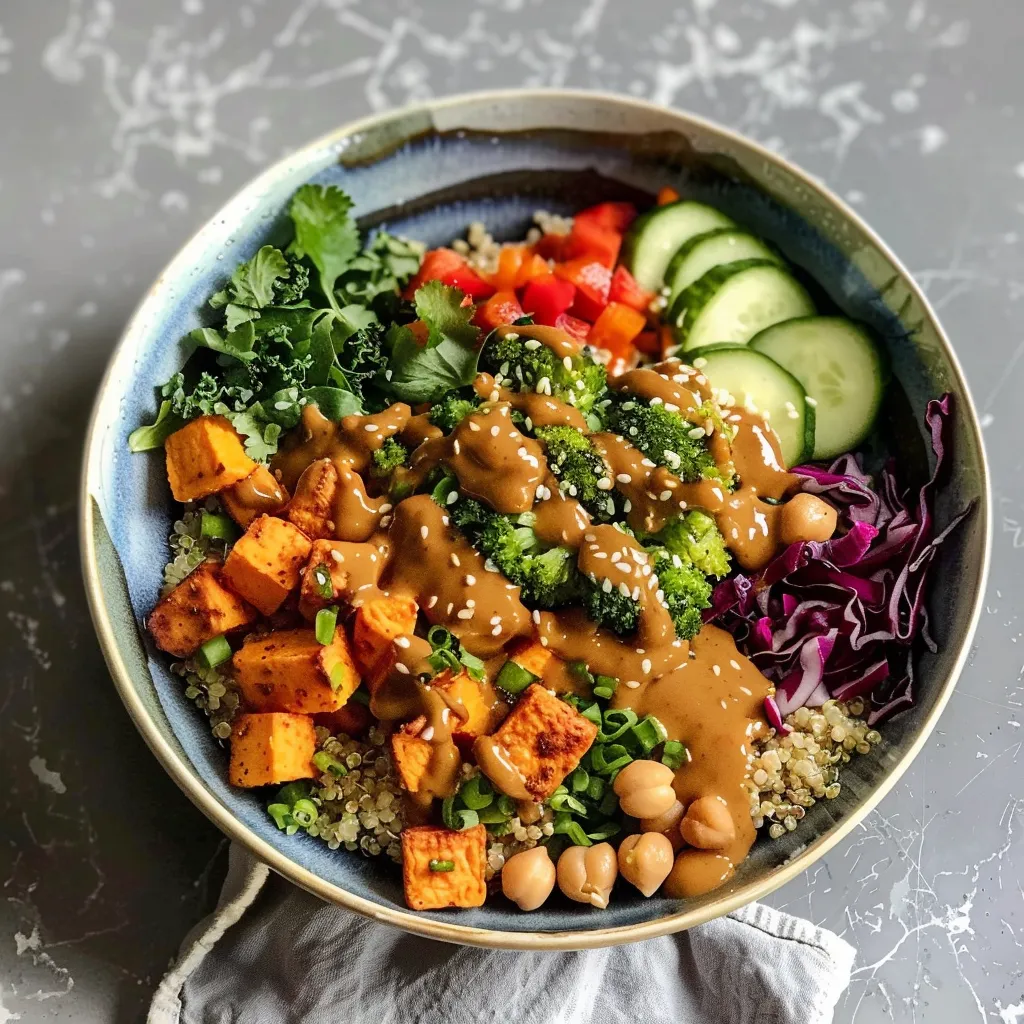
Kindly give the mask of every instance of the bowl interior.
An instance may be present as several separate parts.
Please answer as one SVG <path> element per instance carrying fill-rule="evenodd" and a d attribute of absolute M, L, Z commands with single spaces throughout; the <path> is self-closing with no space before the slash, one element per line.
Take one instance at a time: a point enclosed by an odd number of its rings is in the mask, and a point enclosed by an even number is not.
<path fill-rule="evenodd" d="M 450 924 L 502 932 L 584 932 L 675 918 L 671 928 L 694 923 L 768 891 L 789 874 L 776 871 L 785 862 L 804 867 L 856 819 L 908 762 L 948 694 L 972 630 L 986 561 L 987 494 L 981 443 L 962 376 L 915 289 L 855 220 L 805 179 L 734 137 L 667 111 L 601 97 L 542 94 L 531 97 L 480 98 L 388 117 L 312 145 L 277 165 L 241 192 L 197 235 L 156 282 L 125 335 L 100 396 L 86 463 L 87 574 L 97 617 L 110 623 L 106 643 L 122 688 L 129 687 L 144 733 L 153 729 L 205 795 L 200 802 L 226 810 L 246 832 L 328 884 L 380 908 L 402 912 L 404 924 L 435 918 Z M 239 262 L 283 231 L 288 196 L 306 180 L 339 184 L 352 196 L 364 228 L 380 225 L 437 246 L 462 235 L 470 221 L 482 221 L 499 240 L 523 237 L 537 209 L 566 213 L 607 197 L 648 200 L 663 184 L 715 205 L 776 245 L 813 281 L 821 304 L 868 322 L 885 342 L 896 379 L 882 431 L 912 480 L 922 478 L 928 465 L 921 425 L 926 400 L 950 389 L 958 398 L 955 477 L 937 499 L 937 530 L 970 499 L 980 505 L 942 548 L 932 576 L 930 614 L 939 653 L 918 658 L 918 705 L 887 724 L 880 750 L 847 766 L 840 798 L 814 807 L 797 832 L 775 842 L 760 840 L 730 884 L 696 901 L 646 900 L 622 892 L 603 915 L 561 900 L 527 916 L 499 900 L 480 909 L 410 916 L 404 910 L 399 872 L 303 836 L 285 837 L 263 811 L 259 795 L 227 786 L 225 753 L 139 626 L 156 600 L 174 514 L 161 457 L 128 454 L 127 433 L 155 415 L 157 386 L 180 367 L 185 352 L 179 340 L 205 319 L 202 304 Z"/>

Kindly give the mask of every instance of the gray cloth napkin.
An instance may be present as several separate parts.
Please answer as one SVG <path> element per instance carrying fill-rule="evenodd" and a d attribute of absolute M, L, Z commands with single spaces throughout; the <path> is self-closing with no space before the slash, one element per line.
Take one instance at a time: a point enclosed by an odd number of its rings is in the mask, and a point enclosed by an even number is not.
<path fill-rule="evenodd" d="M 369 1024 L 462 1024 L 496 1020 L 514 1024 L 633 1024 L 638 1021 L 670 1021 L 674 1024 L 827 1024 L 849 980 L 855 951 L 845 940 L 808 922 L 757 904 L 688 932 L 629 945 L 581 952 L 523 952 L 462 947 L 418 938 L 326 904 L 274 875 L 239 848 L 232 847 L 227 878 L 216 911 L 187 938 L 178 961 L 163 980 L 152 1003 L 147 1024 L 275 1024 L 279 1022 Z"/>

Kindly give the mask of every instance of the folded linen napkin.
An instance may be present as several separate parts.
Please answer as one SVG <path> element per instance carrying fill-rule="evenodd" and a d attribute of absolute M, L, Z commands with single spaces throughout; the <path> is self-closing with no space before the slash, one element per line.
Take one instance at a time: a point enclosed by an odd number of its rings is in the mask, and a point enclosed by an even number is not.
<path fill-rule="evenodd" d="M 827 1024 L 849 980 L 855 951 L 843 939 L 806 921 L 757 904 L 684 933 L 611 948 L 576 952 L 524 952 L 456 946 L 413 936 L 327 904 L 282 880 L 238 847 L 231 848 L 228 874 L 215 912 L 187 937 L 179 960 L 162 981 L 151 1006 L 147 1024 L 254 1024 L 346 1022 L 350 1024 L 466 1024 L 499 1019 L 517 1024 L 632 1024 L 636 1021 L 671 1021 L 675 1024 Z"/>

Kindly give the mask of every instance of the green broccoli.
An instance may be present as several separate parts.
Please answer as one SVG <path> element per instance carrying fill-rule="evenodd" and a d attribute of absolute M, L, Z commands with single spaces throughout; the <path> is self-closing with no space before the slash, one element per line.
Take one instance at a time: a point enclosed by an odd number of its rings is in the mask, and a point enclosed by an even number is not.
<path fill-rule="evenodd" d="M 640 608 L 638 602 L 609 584 L 607 580 L 600 582 L 581 576 L 579 590 L 588 617 L 602 627 L 622 636 L 632 635 L 637 630 Z"/>
<path fill-rule="evenodd" d="M 676 555 L 685 563 L 693 565 L 703 573 L 721 579 L 730 572 L 730 558 L 722 535 L 712 517 L 698 510 L 693 510 L 672 521 L 657 534 L 648 539 L 648 543 L 665 549 L 669 555 Z"/>
<path fill-rule="evenodd" d="M 677 555 L 671 555 L 663 551 L 653 560 L 653 571 L 658 576 L 659 587 L 674 624 L 677 637 L 690 640 L 700 631 L 702 624 L 702 610 L 709 607 L 712 590 L 709 580 L 699 568 L 684 561 Z"/>
<path fill-rule="evenodd" d="M 606 371 L 604 366 L 594 361 L 586 349 L 569 358 L 571 366 L 567 367 L 551 348 L 533 339 L 512 333 L 500 337 L 493 332 L 485 343 L 481 353 L 479 368 L 494 375 L 496 382 L 517 392 L 532 391 L 550 395 L 575 406 L 586 415 L 606 390 Z"/>
<path fill-rule="evenodd" d="M 479 398 L 471 392 L 467 393 L 468 388 L 449 392 L 431 407 L 429 417 L 431 424 L 437 427 L 447 434 L 454 430 L 459 423 L 479 406 L 480 402 Z"/>
<path fill-rule="evenodd" d="M 369 472 L 372 477 L 381 478 L 389 476 L 396 468 L 405 464 L 409 454 L 408 449 L 393 437 L 388 437 L 383 444 L 373 452 Z"/>
<path fill-rule="evenodd" d="M 619 496 L 612 488 L 612 483 L 606 463 L 587 436 L 576 429 L 568 426 L 550 426 L 536 429 L 535 435 L 545 445 L 548 467 L 559 482 L 560 490 L 581 503 L 595 522 L 608 522 L 618 518 L 620 510 Z"/>

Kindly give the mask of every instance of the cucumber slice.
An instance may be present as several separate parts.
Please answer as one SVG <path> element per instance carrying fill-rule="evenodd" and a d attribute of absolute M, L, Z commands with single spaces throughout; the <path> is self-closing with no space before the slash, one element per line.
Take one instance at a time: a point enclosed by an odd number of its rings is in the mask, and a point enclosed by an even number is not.
<path fill-rule="evenodd" d="M 886 381 L 885 363 L 874 339 L 861 326 L 841 317 L 806 317 L 777 324 L 761 332 L 750 341 L 750 347 L 767 355 L 785 368 L 799 380 L 815 405 L 817 423 L 813 459 L 829 459 L 855 449 L 869 433 L 880 407 Z"/>
<path fill-rule="evenodd" d="M 754 236 L 742 231 L 729 228 L 721 228 L 695 237 L 686 242 L 672 258 L 665 273 L 665 283 L 670 289 L 668 300 L 669 309 L 681 292 L 715 266 L 753 258 L 762 259 L 781 264 L 782 260 L 769 246 Z"/>
<path fill-rule="evenodd" d="M 694 201 L 683 200 L 656 208 L 636 220 L 624 242 L 623 261 L 640 285 L 650 291 L 660 291 L 666 268 L 670 260 L 683 244 L 695 236 L 714 229 L 735 226 L 732 220 L 713 208 Z"/>
<path fill-rule="evenodd" d="M 680 293 L 670 311 L 669 320 L 674 326 L 677 341 L 685 351 L 720 343 L 746 344 L 753 336 L 771 325 L 785 320 L 812 315 L 815 311 L 812 301 L 802 286 L 788 273 L 776 264 L 765 260 L 751 259 L 714 267 Z"/>
<path fill-rule="evenodd" d="M 811 457 L 815 438 L 815 409 L 807 400 L 806 392 L 798 379 L 768 356 L 745 345 L 724 344 L 704 347 L 693 351 L 691 361 L 708 379 L 713 388 L 728 391 L 737 405 L 755 409 L 765 417 L 780 441 L 781 452 L 787 468 L 794 466 Z"/>

